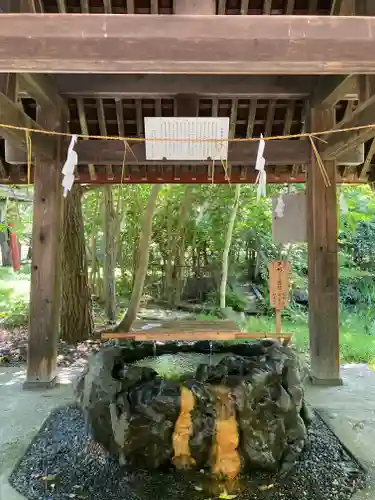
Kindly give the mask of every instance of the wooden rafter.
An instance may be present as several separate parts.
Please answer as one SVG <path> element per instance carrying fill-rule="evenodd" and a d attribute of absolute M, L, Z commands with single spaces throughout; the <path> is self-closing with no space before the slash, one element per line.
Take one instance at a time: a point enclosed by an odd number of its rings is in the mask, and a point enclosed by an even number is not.
<path fill-rule="evenodd" d="M 150 0 L 151 2 L 151 14 L 158 14 L 159 10 L 158 4 L 158 0 Z"/>
<path fill-rule="evenodd" d="M 291 128 L 293 120 L 295 106 L 295 102 L 293 99 L 288 105 L 286 112 L 284 124 L 283 135 L 286 136 L 291 134 Z"/>
<path fill-rule="evenodd" d="M 354 148 L 359 145 L 375 137 L 375 127 L 351 132 L 336 132 L 329 137 L 327 146 L 325 148 L 325 153 L 328 158 L 335 158 L 344 152 Z M 354 127 L 370 125 L 374 123 L 375 109 L 375 93 L 368 100 L 364 102 L 355 109 L 347 119 L 343 119 L 340 123 L 335 126 L 336 130 L 344 129 Z"/>
<path fill-rule="evenodd" d="M 246 138 L 247 136 L 249 138 L 253 136 L 253 131 L 254 127 L 257 108 L 257 101 L 258 100 L 254 99 L 250 101 L 248 117 L 247 121 L 247 125 Z"/>
<path fill-rule="evenodd" d="M 120 99 L 116 99 L 116 114 L 118 126 L 119 136 L 124 138 L 125 134 L 124 118 L 123 113 L 122 100 Z"/>
<path fill-rule="evenodd" d="M 249 4 L 249 0 L 241 0 L 241 15 L 247 15 L 248 13 Z"/>
<path fill-rule="evenodd" d="M 224 15 L 226 12 L 226 6 L 227 0 L 218 0 L 218 15 Z"/>
<path fill-rule="evenodd" d="M 333 0 L 332 3 L 331 10 L 330 14 L 334 16 L 342 15 L 353 15 L 355 11 L 356 4 L 356 0 Z M 361 15 L 360 11 L 358 14 Z"/>
<path fill-rule="evenodd" d="M 275 114 L 276 104 L 276 100 L 271 100 L 269 103 L 268 108 L 266 121 L 264 134 L 266 138 L 267 137 L 272 135 L 272 128 Z"/>
<path fill-rule="evenodd" d="M 3 159 L 0 156 L 0 176 L 2 179 L 6 179 L 8 178 L 8 174 L 6 169 L 4 163 Z"/>
<path fill-rule="evenodd" d="M 318 0 L 309 0 L 309 6 L 308 13 L 311 14 L 312 14 L 316 13 L 318 5 Z"/>
<path fill-rule="evenodd" d="M 143 137 L 144 135 L 144 127 L 142 109 L 142 102 L 140 99 L 136 99 L 135 103 L 136 109 L 136 118 L 137 136 L 139 137 Z"/>
<path fill-rule="evenodd" d="M 60 13 L 65 13 L 67 12 L 66 1 L 67 0 L 57 0 L 58 5 L 58 9 Z"/>
<path fill-rule="evenodd" d="M 373 138 L 371 142 L 371 144 L 364 163 L 361 170 L 360 177 L 361 179 L 365 179 L 370 169 L 372 160 L 375 153 L 375 138 Z"/>
<path fill-rule="evenodd" d="M 295 0 L 287 0 L 287 2 L 285 14 L 288 15 L 292 15 L 294 10 L 295 4 Z"/>
<path fill-rule="evenodd" d="M 271 14 L 272 0 L 264 0 L 263 10 L 263 14 L 267 15 Z"/>
<path fill-rule="evenodd" d="M 28 116 L 19 105 L 11 100 L 5 95 L 0 92 L 0 123 L 23 127 L 31 129 L 42 129 L 42 127 Z M 56 142 L 54 138 L 46 135 L 38 134 L 31 134 L 32 146 L 33 153 L 38 156 L 47 159 L 54 159 L 56 148 Z M 23 150 L 27 149 L 26 133 L 21 130 L 15 130 L 3 128 L 0 128 L 0 135 L 7 139 L 17 147 Z"/>
<path fill-rule="evenodd" d="M 338 76 L 319 78 L 313 94 L 313 106 L 334 106 L 338 101 L 343 100 L 350 96 L 357 98 L 358 93 L 357 88 L 357 78 L 353 75 L 346 76 L 338 75 Z"/>
<path fill-rule="evenodd" d="M 81 2 L 81 9 L 82 13 L 89 13 L 89 0 L 80 0 Z"/>
<path fill-rule="evenodd" d="M 301 128 L 301 133 L 305 132 L 307 128 L 307 122 L 309 114 L 310 102 L 306 101 L 304 104 L 302 111 L 301 120 L 302 125 Z M 292 114 L 290 118 L 290 112 L 288 106 L 285 126 L 284 128 L 284 135 L 289 135 L 285 133 L 287 129 L 286 125 L 288 125 L 290 135 L 290 130 L 292 123 L 294 112 L 294 105 L 292 108 Z M 291 174 L 292 178 L 297 178 L 301 168 L 301 165 L 295 164 L 294 163 Z M 289 124 L 289 119 L 290 121 L 290 127 Z M 303 140 L 302 138 L 299 140 Z"/>
<path fill-rule="evenodd" d="M 68 115 L 68 109 L 65 102 L 58 92 L 52 78 L 47 75 L 35 74 L 19 74 L 18 79 L 20 91 L 24 91 L 41 106 L 53 108 L 61 110 L 64 114 Z"/>
<path fill-rule="evenodd" d="M 107 131 L 105 113 L 104 109 L 103 100 L 101 99 L 97 99 L 97 108 L 100 133 L 103 136 L 108 136 Z M 107 175 L 109 179 L 113 179 L 114 177 L 111 163 L 105 167 L 107 168 L 106 169 Z"/>
<path fill-rule="evenodd" d="M 294 16 L 116 16 L 96 15 L 92 16 L 61 14 L 57 15 L 43 14 L 26 15 L 0 14 L 0 71 L 26 72 L 137 73 L 175 73 L 194 74 L 203 72 L 213 74 L 334 74 L 375 72 L 375 53 L 373 49 L 373 34 L 375 23 L 372 17 Z M 222 33 L 231 33 L 231 37 L 225 37 Z"/>
<path fill-rule="evenodd" d="M 111 14 L 112 12 L 112 4 L 111 0 L 103 0 L 104 13 L 105 12 L 107 14 Z"/>
<path fill-rule="evenodd" d="M 82 98 L 78 98 L 77 101 L 77 105 L 81 129 L 81 133 L 84 135 L 89 135 L 84 105 L 84 101 Z M 94 162 L 87 162 L 89 166 L 89 171 L 91 181 L 96 179 L 95 167 L 93 163 Z"/>
<path fill-rule="evenodd" d="M 232 102 L 230 118 L 230 124 L 229 135 L 230 139 L 235 137 L 237 118 L 238 108 L 238 100 L 234 99 Z"/>

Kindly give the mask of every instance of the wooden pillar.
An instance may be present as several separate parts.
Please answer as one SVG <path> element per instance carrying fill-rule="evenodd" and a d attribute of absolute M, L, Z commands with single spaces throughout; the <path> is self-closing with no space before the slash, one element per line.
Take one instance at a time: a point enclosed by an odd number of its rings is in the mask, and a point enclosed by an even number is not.
<path fill-rule="evenodd" d="M 34 201 L 32 243 L 32 262 L 30 308 L 28 354 L 27 378 L 24 385 L 24 389 L 42 389 L 52 387 L 56 384 L 56 364 L 59 329 L 61 289 L 61 247 L 62 225 L 62 194 L 60 153 L 56 150 L 56 160 L 51 162 L 36 161 L 34 176 Z M 46 128 L 55 129 L 59 127 L 54 110 L 44 111 L 39 122 Z"/>
<path fill-rule="evenodd" d="M 308 168 L 307 177 L 307 213 L 308 255 L 309 301 L 309 321 L 311 372 L 311 381 L 318 385 L 341 385 L 340 372 L 339 345 L 339 294 L 338 271 L 337 218 L 336 173 L 336 161 L 326 161 L 324 165 L 330 181 L 330 186 L 326 187 L 313 151 L 312 151 L 311 163 Z M 330 108 L 316 108 L 311 110 L 311 130 L 315 131 L 333 128 L 334 123 L 334 110 Z M 315 141 L 318 148 L 319 141 Z"/>

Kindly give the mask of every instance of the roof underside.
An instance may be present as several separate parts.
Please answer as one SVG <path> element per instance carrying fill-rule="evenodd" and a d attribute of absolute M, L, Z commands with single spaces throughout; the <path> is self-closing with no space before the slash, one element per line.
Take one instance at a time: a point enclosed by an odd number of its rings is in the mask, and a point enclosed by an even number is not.
<path fill-rule="evenodd" d="M 143 123 L 145 117 L 154 116 L 172 117 L 177 115 L 176 97 L 156 94 L 145 97 L 141 95 L 124 97 L 115 93 L 93 94 L 68 92 L 64 95 L 70 112 L 69 132 L 76 134 L 129 137 L 144 137 Z M 308 109 L 308 95 L 297 98 L 286 98 L 275 95 L 272 99 L 208 95 L 198 95 L 199 105 L 198 116 L 204 117 L 217 116 L 230 118 L 233 137 L 238 138 L 298 134 L 305 131 L 305 116 Z M 53 13 L 128 14 L 173 14 L 173 0 L 34 0 L 37 12 Z M 284 15 L 332 15 L 337 0 L 216 0 L 216 14 L 239 15 Z M 213 182 L 212 169 L 206 165 L 185 166 L 143 167 L 135 161 L 133 165 L 127 165 L 124 178 L 128 182 L 183 182 Z M 79 176 L 82 182 L 114 182 L 121 177 L 121 165 L 80 165 Z M 276 165 L 267 166 L 271 182 L 296 182 L 304 179 L 305 165 Z M 23 161 L 18 164 L 5 164 L 6 182 L 25 182 L 27 178 L 27 167 Z M 336 104 L 336 123 L 340 122 L 347 113 L 356 109 L 358 102 L 355 98 Z M 339 174 L 348 182 L 358 180 L 363 165 L 339 167 Z M 23 94 L 22 103 L 25 111 L 31 118 L 36 119 L 36 102 Z M 237 169 L 239 178 L 246 182 L 253 182 L 254 175 L 247 176 L 238 165 L 233 171 Z M 64 75 L 65 81 L 77 79 L 80 75 Z M 373 143 L 369 140 L 365 145 L 365 158 Z M 222 166 L 216 166 L 216 172 L 222 170 L 222 178 L 226 176 Z M 113 75 L 102 75 L 103 82 Z M 59 89 L 59 74 L 55 80 Z M 371 162 L 370 172 L 375 169 Z"/>
<path fill-rule="evenodd" d="M 43 12 L 52 13 L 63 12 L 64 7 L 67 13 L 91 13 L 96 14 L 109 13 L 109 9 L 113 14 L 173 14 L 173 0 L 71 0 L 37 0 Z M 216 14 L 238 15 L 242 14 L 255 15 L 269 14 L 280 15 L 284 14 L 303 15 L 308 14 L 325 15 L 329 15 L 336 0 L 225 0 L 216 0 Z"/>

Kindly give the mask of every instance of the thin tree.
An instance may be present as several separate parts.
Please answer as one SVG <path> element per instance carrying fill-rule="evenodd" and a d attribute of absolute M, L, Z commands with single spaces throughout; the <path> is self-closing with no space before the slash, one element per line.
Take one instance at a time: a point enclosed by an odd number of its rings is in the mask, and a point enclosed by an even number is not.
<path fill-rule="evenodd" d="M 141 225 L 141 232 L 139 240 L 138 261 L 131 298 L 127 311 L 121 321 L 114 331 L 129 332 L 132 324 L 136 318 L 141 299 L 148 266 L 149 258 L 150 246 L 152 231 L 153 216 L 155 211 L 157 198 L 162 185 L 153 185 L 151 191 Z"/>
<path fill-rule="evenodd" d="M 105 186 L 104 189 L 104 263 L 103 271 L 105 312 L 109 322 L 114 323 L 116 319 L 116 285 L 115 278 L 116 256 L 116 238 L 117 240 L 116 230 L 117 226 L 116 221 L 116 214 L 113 201 L 113 192 L 111 186 Z"/>
<path fill-rule="evenodd" d="M 222 261 L 222 268 L 220 288 L 220 309 L 224 310 L 226 306 L 226 291 L 228 275 L 228 265 L 229 255 L 235 221 L 239 205 L 241 185 L 237 184 L 235 189 L 235 193 L 234 200 L 231 212 L 226 234 L 224 247 Z"/>

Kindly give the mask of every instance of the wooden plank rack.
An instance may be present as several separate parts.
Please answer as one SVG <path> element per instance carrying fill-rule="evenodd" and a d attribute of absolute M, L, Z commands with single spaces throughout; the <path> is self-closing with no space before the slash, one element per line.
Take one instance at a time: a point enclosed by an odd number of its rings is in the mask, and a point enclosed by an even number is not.
<path fill-rule="evenodd" d="M 136 322 L 132 331 L 128 333 L 102 333 L 101 340 L 113 340 L 154 341 L 197 341 L 201 340 L 218 341 L 222 341 L 271 339 L 281 340 L 286 345 L 289 343 L 293 335 L 289 333 L 274 333 L 244 332 L 240 331 L 236 323 L 228 320 L 207 321 L 191 320 L 174 321 Z"/>

